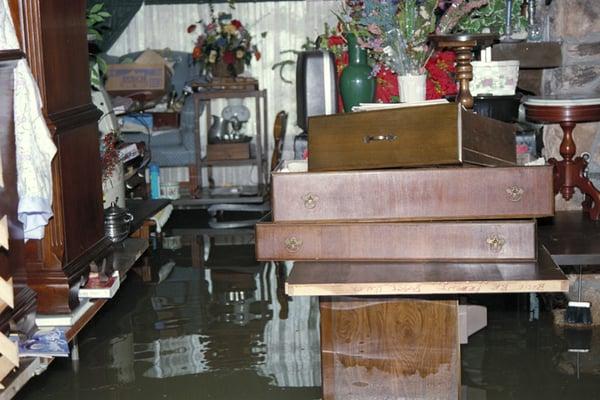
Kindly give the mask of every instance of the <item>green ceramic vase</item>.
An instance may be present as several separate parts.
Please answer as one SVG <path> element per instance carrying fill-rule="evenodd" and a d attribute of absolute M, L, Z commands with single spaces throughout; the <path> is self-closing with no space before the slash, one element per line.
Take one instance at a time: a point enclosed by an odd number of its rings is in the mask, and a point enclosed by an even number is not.
<path fill-rule="evenodd" d="M 376 80 L 371 76 L 371 69 L 367 62 L 367 51 L 358 45 L 356 35 L 347 33 L 346 38 L 348 46 L 349 63 L 342 73 L 339 81 L 340 91 L 342 98 L 345 112 L 351 112 L 353 106 L 363 103 L 368 103 L 373 102 L 375 91 Z"/>

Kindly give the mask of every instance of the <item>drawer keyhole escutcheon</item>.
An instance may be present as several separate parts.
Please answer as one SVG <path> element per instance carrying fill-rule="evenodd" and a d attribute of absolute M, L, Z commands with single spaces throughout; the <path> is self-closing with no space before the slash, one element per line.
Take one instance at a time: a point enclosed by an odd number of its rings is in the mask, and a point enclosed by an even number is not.
<path fill-rule="evenodd" d="M 283 242 L 287 251 L 291 253 L 295 253 L 300 250 L 303 244 L 302 240 L 293 236 L 288 238 Z"/>
<path fill-rule="evenodd" d="M 509 199 L 513 202 L 517 202 L 521 200 L 524 193 L 524 190 L 520 187 L 515 185 L 506 189 Z"/>
<path fill-rule="evenodd" d="M 502 249 L 505 243 L 506 243 L 505 239 L 500 236 L 496 234 L 493 234 L 486 239 L 486 243 L 488 244 L 491 251 L 495 253 L 499 253 Z"/>
<path fill-rule="evenodd" d="M 313 209 L 316 207 L 319 200 L 319 196 L 312 193 L 306 193 L 302 198 L 305 208 L 309 209 Z"/>

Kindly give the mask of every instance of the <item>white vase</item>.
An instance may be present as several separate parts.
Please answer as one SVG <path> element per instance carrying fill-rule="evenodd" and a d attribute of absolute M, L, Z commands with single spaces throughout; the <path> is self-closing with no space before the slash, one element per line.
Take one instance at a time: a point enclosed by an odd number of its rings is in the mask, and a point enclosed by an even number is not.
<path fill-rule="evenodd" d="M 125 208 L 125 193 L 124 170 L 123 163 L 119 162 L 115 167 L 111 175 L 103 180 L 102 184 L 103 192 L 103 205 L 105 209 L 111 206 L 111 202 L 115 202 L 120 207 Z"/>
<path fill-rule="evenodd" d="M 425 101 L 426 97 L 426 81 L 427 75 L 423 74 L 421 75 L 406 75 L 398 76 L 398 80 L 400 95 L 400 101 L 404 103 L 410 103 L 414 102 Z"/>

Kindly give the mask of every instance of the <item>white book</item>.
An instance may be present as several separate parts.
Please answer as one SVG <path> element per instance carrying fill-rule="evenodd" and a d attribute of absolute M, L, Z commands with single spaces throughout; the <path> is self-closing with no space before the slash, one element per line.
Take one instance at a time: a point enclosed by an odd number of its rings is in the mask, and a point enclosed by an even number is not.
<path fill-rule="evenodd" d="M 115 271 L 111 277 L 108 280 L 103 282 L 97 274 L 90 274 L 87 282 L 85 286 L 80 288 L 78 294 L 79 298 L 82 299 L 86 298 L 91 299 L 112 298 L 118 290 L 120 286 L 120 280 L 118 271 Z"/>
<path fill-rule="evenodd" d="M 448 100 L 444 99 L 436 99 L 434 100 L 429 100 L 417 102 L 405 103 L 362 103 L 352 108 L 353 112 L 367 111 L 384 110 L 405 108 L 412 107 L 428 106 L 448 103 Z"/>

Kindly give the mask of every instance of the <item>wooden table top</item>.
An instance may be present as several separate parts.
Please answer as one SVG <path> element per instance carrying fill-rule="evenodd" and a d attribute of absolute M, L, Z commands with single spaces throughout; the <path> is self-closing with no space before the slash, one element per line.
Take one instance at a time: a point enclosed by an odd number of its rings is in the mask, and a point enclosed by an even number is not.
<path fill-rule="evenodd" d="M 592 221 L 582 211 L 558 211 L 553 218 L 546 218 L 538 220 L 538 236 L 540 243 L 547 248 L 555 262 L 560 265 L 600 265 L 600 221 Z"/>
<path fill-rule="evenodd" d="M 380 295 L 418 295 L 492 293 L 566 292 L 568 288 L 568 281 L 545 249 L 542 246 L 538 252 L 538 262 L 502 263 L 377 263 L 321 262 L 306 263 L 296 262 L 286 284 L 286 294 L 293 296 L 357 296 Z"/>

